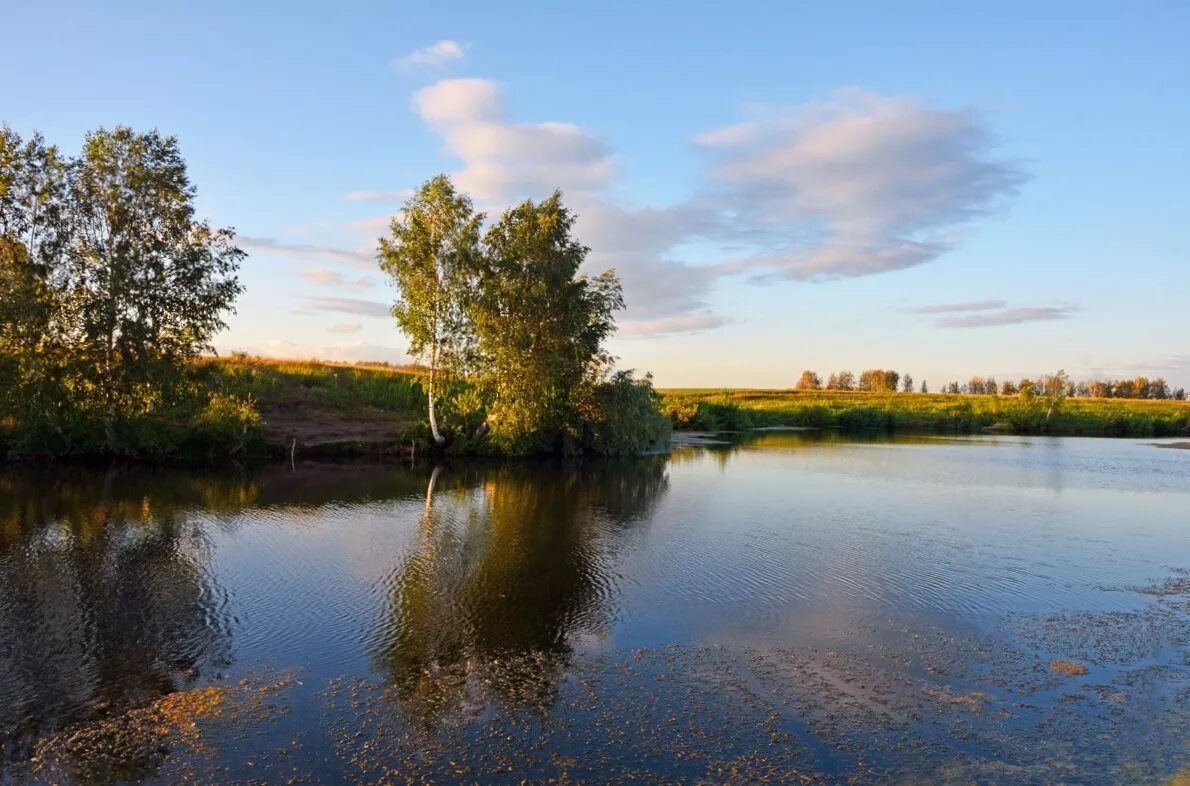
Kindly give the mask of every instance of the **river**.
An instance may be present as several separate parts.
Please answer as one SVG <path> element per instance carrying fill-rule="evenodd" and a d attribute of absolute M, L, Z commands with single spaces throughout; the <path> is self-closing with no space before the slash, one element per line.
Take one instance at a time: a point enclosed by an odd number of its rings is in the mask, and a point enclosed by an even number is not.
<path fill-rule="evenodd" d="M 1166 782 L 1190 762 L 1190 450 L 1158 450 L 1144 441 L 1028 437 L 903 438 L 776 432 L 625 462 L 456 463 L 445 467 L 305 464 L 228 471 L 65 466 L 0 468 L 0 782 L 597 783 Z"/>

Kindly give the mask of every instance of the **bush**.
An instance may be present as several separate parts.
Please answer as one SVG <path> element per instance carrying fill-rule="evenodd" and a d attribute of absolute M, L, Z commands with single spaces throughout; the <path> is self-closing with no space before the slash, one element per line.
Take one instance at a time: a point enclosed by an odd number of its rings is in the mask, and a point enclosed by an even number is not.
<path fill-rule="evenodd" d="M 650 375 L 637 380 L 631 371 L 621 371 L 614 374 L 611 379 L 594 387 L 588 400 L 578 408 L 584 423 L 582 443 L 582 451 L 605 455 L 628 455 L 639 454 L 664 445 L 668 440 L 672 431 L 671 419 L 660 411 L 660 398 L 653 388 Z"/>
<path fill-rule="evenodd" d="M 241 398 L 231 395 L 217 393 L 212 395 L 204 408 L 193 420 L 186 446 L 188 452 L 212 457 L 216 455 L 237 456 L 259 451 L 264 448 L 263 421 L 251 397 Z"/>

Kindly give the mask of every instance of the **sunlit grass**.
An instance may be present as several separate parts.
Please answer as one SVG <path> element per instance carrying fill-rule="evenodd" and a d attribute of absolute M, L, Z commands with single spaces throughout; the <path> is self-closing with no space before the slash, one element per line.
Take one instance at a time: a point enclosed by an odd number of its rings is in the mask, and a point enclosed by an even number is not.
<path fill-rule="evenodd" d="M 345 409 L 363 407 L 393 411 L 420 409 L 424 404 L 424 394 L 418 380 L 416 367 L 369 363 L 341 363 L 310 360 L 288 360 L 237 355 L 229 358 L 202 358 L 196 365 L 199 376 L 208 385 L 228 394 L 247 397 L 264 404 L 285 405 L 312 402 L 322 406 Z"/>
<path fill-rule="evenodd" d="M 741 427 L 771 425 L 968 432 L 999 426 L 1011 431 L 1110 436 L 1145 435 L 1177 435 L 1190 433 L 1190 401 L 1068 398 L 1047 423 L 1036 403 L 1031 406 L 1019 396 L 898 393 L 883 392 L 722 389 L 661 389 L 666 408 L 680 428 Z"/>

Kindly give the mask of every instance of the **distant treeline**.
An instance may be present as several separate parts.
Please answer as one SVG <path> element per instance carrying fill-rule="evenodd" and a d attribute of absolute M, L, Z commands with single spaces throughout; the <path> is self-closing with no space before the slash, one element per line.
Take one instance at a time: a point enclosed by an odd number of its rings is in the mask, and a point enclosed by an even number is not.
<path fill-rule="evenodd" d="M 999 382 L 993 377 L 972 377 L 966 384 L 953 381 L 943 385 L 938 392 L 946 394 L 966 394 L 1011 396 L 1026 393 L 1040 393 L 1061 384 L 1063 395 L 1068 397 L 1167 400 L 1187 400 L 1185 388 L 1174 389 L 1162 378 L 1137 377 L 1133 379 L 1072 381 L 1059 371 L 1059 375 L 1045 375 L 1036 379 L 1005 380 Z M 884 369 L 868 369 L 857 376 L 848 370 L 830 374 L 824 384 L 817 372 L 804 370 L 795 387 L 799 390 L 825 390 L 879 392 L 930 393 L 929 385 L 924 379 L 916 389 L 911 375 Z"/>

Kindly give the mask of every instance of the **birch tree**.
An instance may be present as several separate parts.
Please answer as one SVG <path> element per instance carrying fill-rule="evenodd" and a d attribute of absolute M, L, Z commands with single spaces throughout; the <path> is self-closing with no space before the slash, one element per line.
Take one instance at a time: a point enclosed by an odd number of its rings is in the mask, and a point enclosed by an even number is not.
<path fill-rule="evenodd" d="M 475 212 L 470 198 L 457 191 L 447 176 L 439 175 L 424 183 L 390 224 L 390 235 L 379 240 L 380 267 L 390 278 L 398 293 L 392 312 L 401 330 L 410 339 L 409 351 L 426 365 L 428 419 L 435 444 L 442 445 L 446 439 L 438 421 L 436 407 L 443 375 L 456 375 L 464 371 L 474 356 L 475 335 L 467 307 L 475 287 L 482 215 Z"/>

